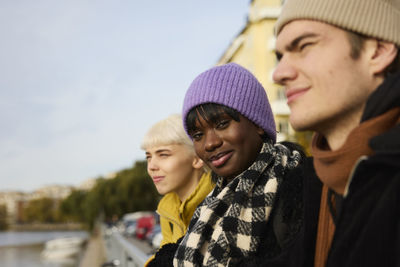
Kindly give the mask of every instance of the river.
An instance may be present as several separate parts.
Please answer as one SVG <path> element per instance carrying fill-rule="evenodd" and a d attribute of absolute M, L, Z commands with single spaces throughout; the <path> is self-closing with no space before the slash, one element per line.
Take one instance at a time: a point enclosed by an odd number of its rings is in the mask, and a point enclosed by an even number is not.
<path fill-rule="evenodd" d="M 77 255 L 77 257 L 61 261 L 47 261 L 41 258 L 40 254 L 46 241 L 56 238 L 63 237 L 81 237 L 88 238 L 88 233 L 84 231 L 53 231 L 31 232 L 0 232 L 0 266 L 4 267 L 73 267 L 78 266 L 81 255 Z"/>

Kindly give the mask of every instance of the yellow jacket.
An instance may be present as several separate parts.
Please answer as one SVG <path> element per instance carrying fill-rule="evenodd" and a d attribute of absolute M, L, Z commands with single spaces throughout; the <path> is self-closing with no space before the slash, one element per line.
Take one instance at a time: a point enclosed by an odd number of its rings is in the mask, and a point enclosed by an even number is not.
<path fill-rule="evenodd" d="M 185 234 L 191 219 L 196 208 L 211 191 L 215 186 L 211 179 L 210 173 L 204 173 L 197 186 L 190 196 L 183 202 L 181 202 L 178 196 L 173 192 L 166 194 L 160 201 L 158 205 L 157 212 L 160 216 L 160 222 L 163 239 L 161 242 L 160 246 L 169 243 L 174 243 Z"/>
<path fill-rule="evenodd" d="M 161 231 L 163 238 L 161 242 L 160 247 L 168 243 L 174 243 L 185 234 L 191 219 L 196 208 L 213 189 L 215 185 L 211 179 L 211 172 L 203 174 L 197 186 L 190 196 L 183 202 L 181 202 L 178 196 L 173 192 L 166 194 L 160 201 L 158 205 L 157 212 L 160 216 L 160 221 Z M 146 262 L 145 267 L 154 258 L 154 254 Z"/>

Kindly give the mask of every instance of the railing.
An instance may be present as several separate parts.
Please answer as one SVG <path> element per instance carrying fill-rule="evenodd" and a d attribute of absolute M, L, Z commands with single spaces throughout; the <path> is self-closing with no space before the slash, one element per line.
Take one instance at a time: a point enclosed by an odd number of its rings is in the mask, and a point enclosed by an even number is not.
<path fill-rule="evenodd" d="M 107 263 L 103 264 L 104 267 L 107 266 L 133 267 L 142 267 L 145 263 L 149 257 L 149 256 L 138 248 L 133 244 L 125 239 L 118 231 L 108 231 L 103 228 L 104 238 L 107 254 Z"/>

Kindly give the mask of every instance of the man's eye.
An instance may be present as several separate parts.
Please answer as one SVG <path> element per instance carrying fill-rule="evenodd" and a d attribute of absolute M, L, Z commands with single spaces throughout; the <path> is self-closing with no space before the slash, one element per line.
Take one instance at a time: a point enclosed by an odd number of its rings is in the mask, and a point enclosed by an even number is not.
<path fill-rule="evenodd" d="M 277 62 L 281 62 L 280 61 L 283 56 L 281 53 L 277 52 L 275 52 L 275 54 Z"/>
<path fill-rule="evenodd" d="M 304 43 L 299 46 L 299 50 L 301 51 L 305 49 L 307 47 L 312 45 L 314 43 L 308 42 L 306 43 Z"/>
<path fill-rule="evenodd" d="M 163 153 L 159 155 L 159 156 L 164 158 L 169 156 L 169 154 Z"/>

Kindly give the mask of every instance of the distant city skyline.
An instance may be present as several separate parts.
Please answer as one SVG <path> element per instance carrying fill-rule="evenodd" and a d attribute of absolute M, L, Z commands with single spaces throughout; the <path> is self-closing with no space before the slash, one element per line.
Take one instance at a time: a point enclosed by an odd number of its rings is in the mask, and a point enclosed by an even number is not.
<path fill-rule="evenodd" d="M 170 114 L 180 112 L 185 91 L 196 75 L 215 64 L 229 44 L 245 25 L 250 1 L 210 1 L 160 1 L 156 3 L 149 1 L 95 1 L 5 0 L 0 3 L 0 32 L 2 39 L 0 46 L 0 121 L 2 128 L 0 135 L 0 191 L 8 190 L 29 192 L 41 187 L 52 185 L 66 185 L 77 186 L 88 179 L 106 175 L 130 167 L 138 160 L 144 160 L 144 153 L 140 149 L 141 138 L 151 125 Z"/>

